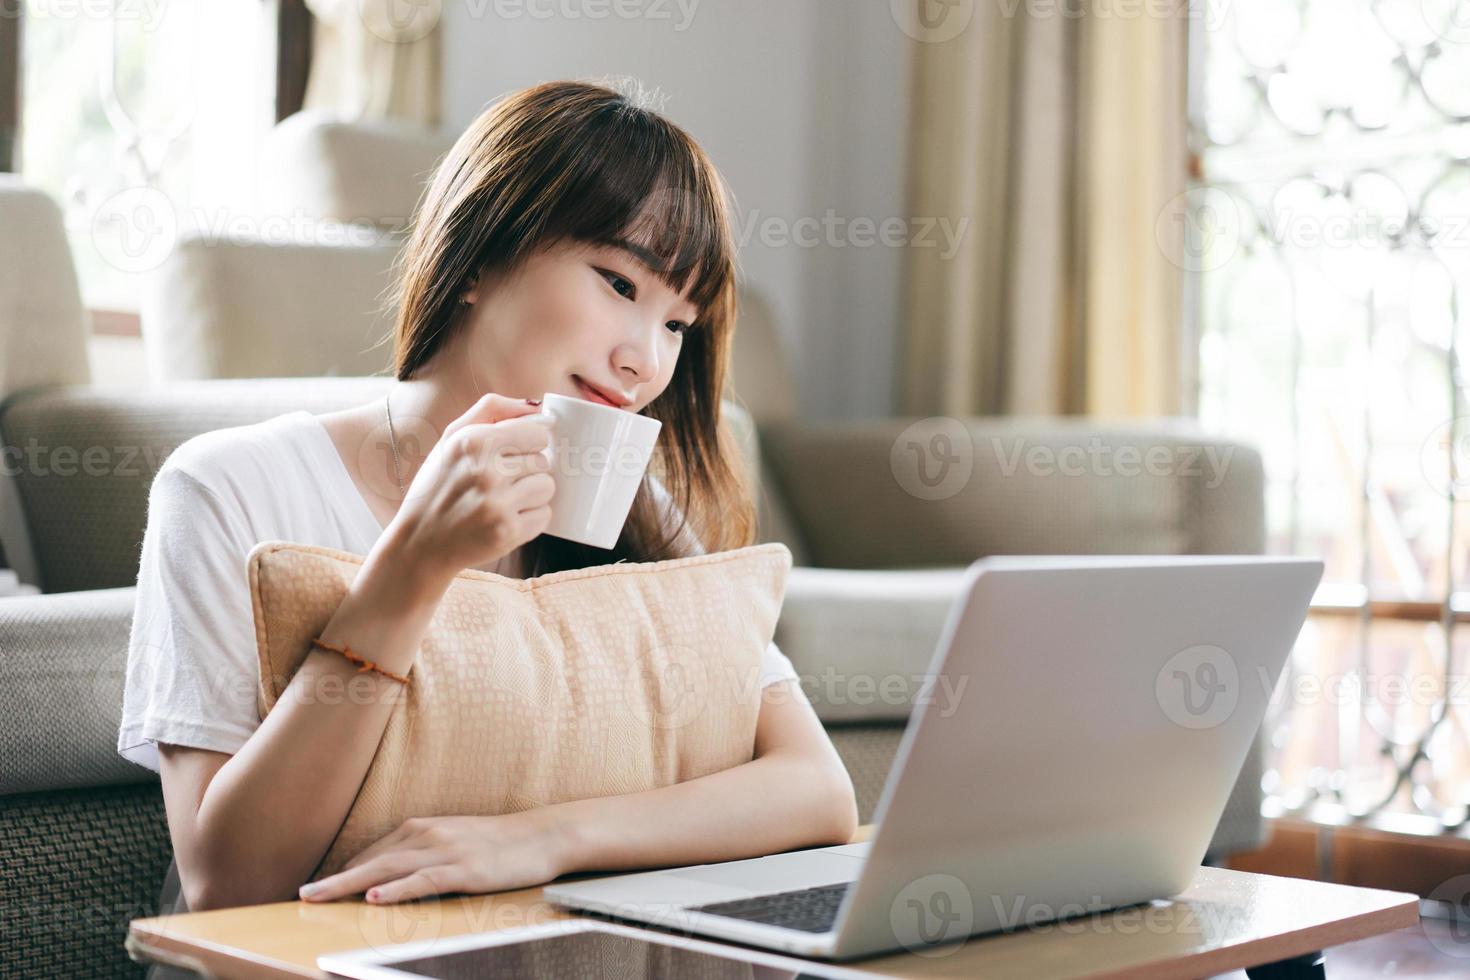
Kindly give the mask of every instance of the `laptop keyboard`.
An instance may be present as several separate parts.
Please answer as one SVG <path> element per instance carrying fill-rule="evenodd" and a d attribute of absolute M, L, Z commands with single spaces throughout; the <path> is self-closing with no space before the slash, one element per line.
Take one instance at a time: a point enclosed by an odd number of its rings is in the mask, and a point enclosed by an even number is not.
<path fill-rule="evenodd" d="M 852 882 L 834 884 L 691 907 L 689 911 L 696 911 L 814 933 L 828 932 L 833 928 L 841 903 Z"/>

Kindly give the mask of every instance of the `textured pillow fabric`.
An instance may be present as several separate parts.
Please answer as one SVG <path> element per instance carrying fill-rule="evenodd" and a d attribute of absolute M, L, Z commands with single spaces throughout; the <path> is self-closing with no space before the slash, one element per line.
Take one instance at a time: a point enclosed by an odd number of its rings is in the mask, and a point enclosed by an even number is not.
<path fill-rule="evenodd" d="M 773 634 L 792 557 L 784 544 L 772 543 L 666 561 L 593 566 L 522 580 L 468 568 L 455 578 L 436 611 L 411 669 L 408 695 L 394 708 L 357 798 L 312 880 L 334 874 L 359 852 L 413 816 L 499 815 L 564 801 L 620 794 L 665 786 L 751 761 L 759 706 L 761 657 Z M 362 556 L 323 547 L 268 541 L 254 546 L 248 560 L 260 669 L 258 708 L 265 718 L 345 596 L 363 561 Z"/>

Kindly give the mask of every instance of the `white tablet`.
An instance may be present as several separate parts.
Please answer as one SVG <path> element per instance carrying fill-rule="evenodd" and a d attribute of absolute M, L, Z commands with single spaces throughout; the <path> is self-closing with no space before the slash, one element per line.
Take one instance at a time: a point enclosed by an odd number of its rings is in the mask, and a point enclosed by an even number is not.
<path fill-rule="evenodd" d="M 772 953 L 590 919 L 577 918 L 529 926 L 318 956 L 316 966 L 332 976 L 364 980 L 463 980 L 494 977 L 498 980 L 539 980 L 546 977 L 635 978 L 674 980 L 696 976 L 713 977 L 736 976 L 758 980 L 784 980 L 798 977 L 819 980 L 856 980 L 872 974 Z"/>

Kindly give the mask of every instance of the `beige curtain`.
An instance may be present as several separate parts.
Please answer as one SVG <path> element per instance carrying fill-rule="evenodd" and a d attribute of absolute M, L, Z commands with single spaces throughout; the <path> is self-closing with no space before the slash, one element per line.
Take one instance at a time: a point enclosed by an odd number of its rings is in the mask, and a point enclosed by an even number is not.
<path fill-rule="evenodd" d="M 396 118 L 416 121 L 431 127 L 439 125 L 441 109 L 440 3 L 417 0 L 305 0 L 315 19 L 312 60 L 304 101 L 304 108 L 325 108 L 347 118 Z"/>
<path fill-rule="evenodd" d="M 954 221 L 969 219 L 959 250 L 947 258 L 936 249 L 910 248 L 904 314 L 903 412 L 923 415 L 1030 414 L 1156 415 L 1179 411 L 1180 270 L 1165 257 L 1178 223 L 1158 219 L 1184 187 L 1187 161 L 1184 56 L 1187 36 L 1183 17 L 1076 15 L 1090 5 L 1037 5 L 975 3 L 967 25 L 953 38 L 914 40 L 909 203 L 911 216 Z"/>

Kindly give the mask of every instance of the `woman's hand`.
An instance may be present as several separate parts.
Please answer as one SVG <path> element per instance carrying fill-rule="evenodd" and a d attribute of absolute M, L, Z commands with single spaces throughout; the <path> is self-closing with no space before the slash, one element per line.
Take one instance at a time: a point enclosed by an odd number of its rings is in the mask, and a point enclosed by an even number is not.
<path fill-rule="evenodd" d="M 396 566 L 402 571 L 404 562 L 430 579 L 444 584 L 463 569 L 495 561 L 542 533 L 548 525 L 555 486 L 544 450 L 550 445 L 552 420 L 526 401 L 488 393 L 445 429 L 407 488 L 405 499 L 381 542 L 396 552 Z"/>
<path fill-rule="evenodd" d="M 517 813 L 490 817 L 460 816 L 408 819 L 398 828 L 355 856 L 341 871 L 299 889 L 302 900 L 328 901 L 366 891 L 369 903 L 386 904 L 450 892 L 477 894 L 534 886 L 564 873 L 564 849 L 550 822 L 533 809 Z"/>

